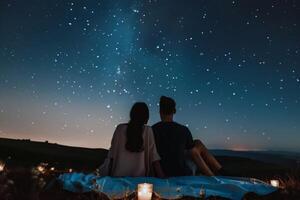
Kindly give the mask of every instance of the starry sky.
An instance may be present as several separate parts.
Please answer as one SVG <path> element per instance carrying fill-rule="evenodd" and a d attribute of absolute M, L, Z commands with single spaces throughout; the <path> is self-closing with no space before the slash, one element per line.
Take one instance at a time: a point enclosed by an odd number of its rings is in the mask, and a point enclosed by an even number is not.
<path fill-rule="evenodd" d="M 0 137 L 27 139 L 54 142 L 68 145 L 88 147 L 108 148 L 115 126 L 120 123 L 127 122 L 130 109 L 135 101 L 145 101 L 150 109 L 150 126 L 159 120 L 158 103 L 160 95 L 172 96 L 177 102 L 177 113 L 174 120 L 189 127 L 194 138 L 199 138 L 210 148 L 242 150 L 277 150 L 300 151 L 300 36 L 300 2 L 295 0 L 184 0 L 149 0 L 145 1 L 121 0 L 84 0 L 72 1 L 50 0 L 1 0 L 0 5 Z"/>

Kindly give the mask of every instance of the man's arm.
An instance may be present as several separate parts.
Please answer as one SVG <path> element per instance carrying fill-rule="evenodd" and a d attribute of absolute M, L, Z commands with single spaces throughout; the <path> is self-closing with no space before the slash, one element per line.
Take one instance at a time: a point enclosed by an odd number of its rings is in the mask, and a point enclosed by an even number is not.
<path fill-rule="evenodd" d="M 194 146 L 194 142 L 193 137 L 189 129 L 187 127 L 186 129 L 186 140 L 185 149 L 188 150 L 192 150 Z"/>

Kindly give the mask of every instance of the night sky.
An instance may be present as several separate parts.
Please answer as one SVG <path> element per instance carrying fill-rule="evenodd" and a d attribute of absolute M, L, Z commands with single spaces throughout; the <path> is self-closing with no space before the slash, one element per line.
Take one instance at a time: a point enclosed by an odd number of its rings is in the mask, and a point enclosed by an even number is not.
<path fill-rule="evenodd" d="M 115 127 L 118 123 L 127 122 L 130 108 L 135 101 L 145 101 L 150 107 L 150 126 L 159 120 L 158 103 L 160 95 L 172 96 L 177 102 L 177 113 L 175 120 L 189 127 L 194 137 L 199 138 L 210 148 L 221 148 L 243 150 L 277 150 L 300 151 L 300 2 L 295 0 L 276 1 L 272 0 L 196 0 L 192 1 L 158 0 L 139 1 L 125 0 L 88 0 L 84 1 L 40 0 L 1 0 L 0 5 L 0 137 L 37 140 L 69 145 L 89 147 L 108 148 Z"/>

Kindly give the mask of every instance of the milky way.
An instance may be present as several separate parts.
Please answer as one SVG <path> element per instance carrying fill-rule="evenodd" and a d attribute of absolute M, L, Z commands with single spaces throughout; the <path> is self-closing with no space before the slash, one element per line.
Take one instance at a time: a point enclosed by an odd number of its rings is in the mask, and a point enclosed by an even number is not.
<path fill-rule="evenodd" d="M 159 120 L 158 105 L 160 95 L 170 96 L 176 99 L 178 112 L 174 119 L 190 128 L 194 138 L 200 138 L 210 148 L 287 150 L 300 151 L 300 109 L 299 105 L 300 97 L 300 3 L 295 0 L 277 1 L 265 0 L 221 1 L 217 0 L 173 1 L 154 0 L 144 1 L 119 0 L 115 1 L 87 1 L 29 0 L 25 1 L 3 0 L 0 4 L 0 137 L 19 138 L 26 138 L 63 144 L 90 147 L 108 147 L 115 127 L 118 123 L 127 122 L 129 109 L 135 101 L 144 101 L 149 105 L 151 113 L 150 125 Z"/>

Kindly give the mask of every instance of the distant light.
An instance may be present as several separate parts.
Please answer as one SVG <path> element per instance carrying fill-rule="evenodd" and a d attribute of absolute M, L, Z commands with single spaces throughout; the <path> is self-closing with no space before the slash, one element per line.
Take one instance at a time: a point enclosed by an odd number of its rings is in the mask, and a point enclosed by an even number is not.
<path fill-rule="evenodd" d="M 274 187 L 277 187 L 278 189 L 279 185 L 279 180 L 270 180 L 270 184 Z"/>
<path fill-rule="evenodd" d="M 37 170 L 42 173 L 46 172 L 45 171 L 45 167 L 40 165 L 38 167 L 37 165 Z"/>
<path fill-rule="evenodd" d="M 70 172 L 68 173 L 72 173 L 73 171 L 73 169 L 71 167 L 68 171 Z"/>
<path fill-rule="evenodd" d="M 35 168 L 41 173 L 45 173 L 46 171 L 46 166 L 48 166 L 48 163 L 41 163 Z"/>
<path fill-rule="evenodd" d="M 51 167 L 50 170 L 53 171 L 56 169 L 53 167 Z"/>
<path fill-rule="evenodd" d="M 1 161 L 0 162 L 0 172 L 4 171 L 5 165 L 5 163 Z"/>

